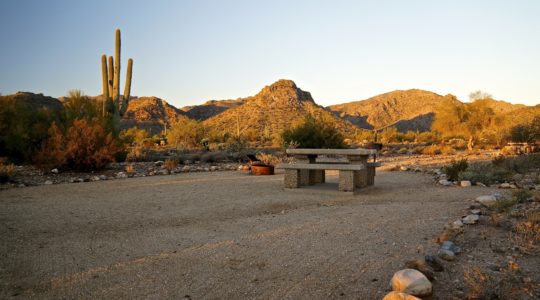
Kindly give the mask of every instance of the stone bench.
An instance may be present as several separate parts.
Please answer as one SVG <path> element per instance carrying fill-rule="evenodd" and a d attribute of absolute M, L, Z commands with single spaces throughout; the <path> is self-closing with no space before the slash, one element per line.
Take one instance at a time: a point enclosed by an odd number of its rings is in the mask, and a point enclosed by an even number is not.
<path fill-rule="evenodd" d="M 335 170 L 339 171 L 339 190 L 346 192 L 354 192 L 355 188 L 361 188 L 374 184 L 375 168 L 381 163 L 367 163 L 367 167 L 362 164 L 336 163 L 298 163 L 294 164 L 280 164 L 275 167 L 285 170 L 285 188 L 297 188 L 308 185 L 312 185 L 325 182 L 325 170 Z"/>

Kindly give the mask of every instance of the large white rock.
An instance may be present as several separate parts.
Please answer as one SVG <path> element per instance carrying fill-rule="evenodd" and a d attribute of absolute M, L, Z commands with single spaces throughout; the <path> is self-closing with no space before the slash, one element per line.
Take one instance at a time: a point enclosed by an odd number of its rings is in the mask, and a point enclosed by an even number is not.
<path fill-rule="evenodd" d="M 440 179 L 438 183 L 441 185 L 446 186 L 452 186 L 453 184 L 452 182 L 445 179 Z"/>
<path fill-rule="evenodd" d="M 463 224 L 467 224 L 469 225 L 477 223 L 479 219 L 479 216 L 476 214 L 470 214 L 462 218 L 462 220 Z"/>
<path fill-rule="evenodd" d="M 389 293 L 381 300 L 421 300 L 421 299 L 411 295 L 401 292 L 400 292 L 393 291 Z"/>
<path fill-rule="evenodd" d="M 487 207 L 490 207 L 496 204 L 497 200 L 495 196 L 491 195 L 484 195 L 476 198 L 476 201 Z"/>
<path fill-rule="evenodd" d="M 460 186 L 463 187 L 468 187 L 472 186 L 471 181 L 465 180 L 464 180 L 460 182 Z"/>
<path fill-rule="evenodd" d="M 413 269 L 404 269 L 396 272 L 393 276 L 391 280 L 391 285 L 393 290 L 399 292 L 403 292 L 415 296 L 421 297 L 430 295 L 432 291 L 432 285 L 425 275 L 418 271 Z"/>

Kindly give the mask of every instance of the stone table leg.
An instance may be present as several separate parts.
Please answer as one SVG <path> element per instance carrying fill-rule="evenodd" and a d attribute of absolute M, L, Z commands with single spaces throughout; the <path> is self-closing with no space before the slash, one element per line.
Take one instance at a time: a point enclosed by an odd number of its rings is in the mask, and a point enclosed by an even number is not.
<path fill-rule="evenodd" d="M 299 188 L 300 186 L 300 170 L 294 169 L 286 169 L 285 171 L 284 182 L 285 188 Z"/>
<path fill-rule="evenodd" d="M 358 176 L 357 172 L 350 170 L 340 170 L 339 173 L 339 191 L 350 192 L 354 192 L 355 184 L 356 180 L 357 181 L 356 177 L 358 177 Z"/>

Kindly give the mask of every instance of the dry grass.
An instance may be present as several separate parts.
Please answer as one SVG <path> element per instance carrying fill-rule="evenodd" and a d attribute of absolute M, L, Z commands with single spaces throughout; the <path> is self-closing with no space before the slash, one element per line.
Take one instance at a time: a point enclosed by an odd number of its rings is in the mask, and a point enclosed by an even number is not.
<path fill-rule="evenodd" d="M 441 155 L 439 154 L 448 155 L 454 155 L 456 152 L 456 150 L 450 146 L 446 145 L 429 145 L 431 146 L 427 146 L 422 149 L 422 154 L 427 155 Z"/>
<path fill-rule="evenodd" d="M 177 160 L 172 159 L 169 159 L 165 160 L 163 167 L 170 172 L 177 168 L 178 164 Z"/>
<path fill-rule="evenodd" d="M 513 233 L 509 234 L 510 239 L 517 243 L 521 248 L 522 251 L 529 253 L 540 253 L 540 211 L 538 210 L 526 212 L 524 219 L 516 222 L 513 228 Z"/>
<path fill-rule="evenodd" d="M 513 261 L 509 261 L 507 267 L 502 269 L 500 273 L 488 273 L 483 271 L 478 267 L 467 268 L 464 271 L 463 277 L 466 289 L 465 299 L 523 299 L 521 297 L 528 293 L 530 287 L 521 280 L 521 271 L 519 265 Z"/>
<path fill-rule="evenodd" d="M 128 164 L 127 166 L 126 164 L 125 171 L 128 173 L 135 173 L 135 169 L 133 164 Z"/>
<path fill-rule="evenodd" d="M 0 161 L 0 183 L 4 183 L 9 181 L 15 173 L 16 169 L 15 165 L 11 164 L 4 164 L 6 163 Z"/>

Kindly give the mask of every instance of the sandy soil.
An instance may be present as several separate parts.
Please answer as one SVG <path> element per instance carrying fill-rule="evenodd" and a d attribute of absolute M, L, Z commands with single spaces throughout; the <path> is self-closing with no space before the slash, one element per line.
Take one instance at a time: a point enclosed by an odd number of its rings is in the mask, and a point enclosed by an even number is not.
<path fill-rule="evenodd" d="M 239 172 L 213 172 L 72 184 L 64 184 L 0 191 L 0 298 L 163 299 L 167 298 L 220 299 L 329 299 L 380 299 L 386 293 L 392 274 L 403 267 L 405 261 L 423 256 L 434 245 L 431 239 L 442 231 L 445 224 L 458 218 L 467 206 L 467 200 L 490 191 L 486 187 L 448 188 L 436 186 L 430 176 L 418 173 L 396 172 L 380 172 L 376 178 L 376 185 L 355 196 L 325 191 L 290 192 L 282 189 L 282 175 L 268 176 L 252 176 Z M 336 176 L 329 175 L 327 180 L 336 182 Z"/>

